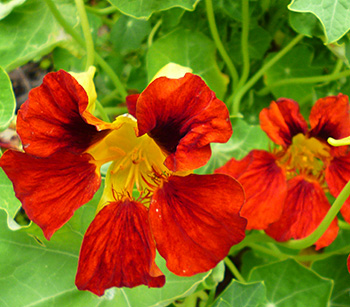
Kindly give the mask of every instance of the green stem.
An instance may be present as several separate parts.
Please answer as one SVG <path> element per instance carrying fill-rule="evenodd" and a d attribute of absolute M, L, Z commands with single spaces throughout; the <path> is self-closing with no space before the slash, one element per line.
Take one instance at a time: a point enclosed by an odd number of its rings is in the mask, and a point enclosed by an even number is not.
<path fill-rule="evenodd" d="M 279 244 L 289 248 L 296 249 L 303 249 L 313 245 L 324 233 L 327 229 L 336 216 L 340 210 L 342 206 L 350 194 L 350 180 L 340 193 L 323 220 L 313 233 L 312 233 L 307 237 L 299 240 L 295 240 L 282 243 Z"/>
<path fill-rule="evenodd" d="M 155 25 L 152 29 L 148 37 L 147 44 L 149 49 L 151 45 L 152 45 L 154 36 L 161 25 L 162 24 L 162 20 L 160 19 Z"/>
<path fill-rule="evenodd" d="M 341 220 L 338 220 L 338 224 L 341 229 L 343 229 L 350 230 L 350 224 Z"/>
<path fill-rule="evenodd" d="M 334 68 L 331 74 L 335 74 L 340 72 L 342 68 L 344 63 L 342 59 L 338 58 L 335 66 L 334 67 Z"/>
<path fill-rule="evenodd" d="M 267 70 L 271 67 L 287 53 L 304 37 L 302 34 L 300 34 L 297 36 L 292 40 L 281 50 L 262 67 L 254 76 L 250 78 L 246 84 L 235 94 L 233 105 L 233 109 L 232 110 L 233 114 L 239 114 L 240 102 L 244 94 L 260 79 Z"/>
<path fill-rule="evenodd" d="M 243 68 L 241 76 L 239 81 L 237 87 L 236 91 L 240 89 L 244 84 L 248 78 L 250 70 L 250 65 L 249 46 L 248 42 L 249 36 L 249 0 L 242 0 L 242 25 L 241 46 L 241 51 L 243 59 Z"/>
<path fill-rule="evenodd" d="M 224 261 L 226 265 L 230 270 L 234 277 L 241 282 L 245 282 L 245 280 L 238 270 L 234 264 L 229 258 L 230 257 L 226 257 L 224 260 Z"/>
<path fill-rule="evenodd" d="M 97 99 L 96 102 L 96 107 L 103 121 L 104 120 L 106 122 L 111 122 L 110 119 L 103 106 Z"/>
<path fill-rule="evenodd" d="M 261 90 L 256 94 L 261 95 L 265 95 L 269 93 L 271 88 L 289 84 L 308 84 L 324 82 L 333 81 L 342 78 L 350 76 L 350 70 L 348 70 L 341 72 L 337 72 L 333 74 L 327 75 L 316 76 L 299 78 L 293 78 L 281 80 L 274 83 L 268 86 Z"/>
<path fill-rule="evenodd" d="M 52 0 L 44 0 L 48 6 L 51 12 L 55 18 L 68 34 L 70 34 L 77 42 L 81 47 L 85 48 L 85 42 L 63 17 L 59 11 L 56 7 Z M 109 76 L 121 95 L 123 100 L 124 100 L 127 95 L 127 93 L 118 77 L 115 73 L 113 69 L 107 64 L 99 54 L 95 50 L 95 57 L 96 61 L 105 71 Z"/>
<path fill-rule="evenodd" d="M 212 0 L 205 0 L 207 17 L 211 33 L 217 48 L 220 54 L 227 66 L 231 76 L 232 80 L 233 88 L 235 88 L 238 82 L 238 74 L 236 69 L 231 59 L 227 53 L 222 43 L 217 29 L 213 7 Z"/>
<path fill-rule="evenodd" d="M 327 253 L 320 253 L 312 255 L 299 255 L 293 256 L 294 259 L 298 261 L 313 261 L 322 260 L 330 257 L 335 255 L 339 255 L 348 254 L 350 251 L 350 246 L 346 246 L 336 251 L 335 251 Z"/>
<path fill-rule="evenodd" d="M 285 259 L 287 256 L 281 252 L 279 251 L 273 250 L 269 248 L 262 246 L 258 244 L 252 243 L 251 243 L 246 246 L 252 247 L 251 248 L 272 256 L 278 259 Z"/>
<path fill-rule="evenodd" d="M 85 6 L 85 9 L 90 12 L 97 15 L 107 15 L 112 14 L 118 11 L 118 9 L 116 7 L 112 6 L 100 9 L 94 8 L 89 6 Z"/>
<path fill-rule="evenodd" d="M 83 0 L 75 0 L 76 5 L 80 19 L 81 24 L 83 31 L 84 36 L 87 54 L 86 71 L 88 70 L 90 66 L 94 65 L 94 58 L 95 54 L 94 45 L 88 20 Z"/>

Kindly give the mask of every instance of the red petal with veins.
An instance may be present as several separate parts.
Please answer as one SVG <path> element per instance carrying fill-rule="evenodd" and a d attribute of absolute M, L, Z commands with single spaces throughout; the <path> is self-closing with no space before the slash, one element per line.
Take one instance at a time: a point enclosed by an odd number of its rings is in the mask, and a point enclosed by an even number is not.
<path fill-rule="evenodd" d="M 90 200 L 98 189 L 101 181 L 100 176 L 97 172 L 93 159 L 89 154 L 79 155 L 68 153 L 58 153 L 53 155 L 48 158 L 38 158 L 16 151 L 9 150 L 4 153 L 0 160 L 0 165 L 12 182 L 15 190 L 16 196 L 21 202 L 24 209 L 30 219 L 40 226 L 43 231 L 46 238 L 49 240 L 53 233 L 69 220 L 75 211 Z"/>
<path fill-rule="evenodd" d="M 162 186 L 154 192 L 149 211 L 149 218 L 151 227 L 160 255 L 166 259 L 168 269 L 179 276 L 189 276 L 212 269 L 227 255 L 232 245 L 239 243 L 245 236 L 246 220 L 238 215 L 244 200 L 244 195 L 241 185 L 231 177 L 220 174 L 214 175 L 190 175 L 185 177 L 173 176 L 164 181 Z"/>
<path fill-rule="evenodd" d="M 320 99 L 316 102 L 312 109 L 309 117 L 310 121 L 311 128 L 310 135 L 312 136 L 321 138 L 327 141 L 328 137 L 332 137 L 338 139 L 346 137 L 350 135 L 350 108 L 348 98 L 348 96 L 341 94 L 337 96 L 331 96 Z"/>
<path fill-rule="evenodd" d="M 246 196 L 246 201 L 241 210 L 241 216 L 245 217 L 248 221 L 247 229 L 265 229 L 269 224 L 274 222 L 280 218 L 283 208 L 287 192 L 286 176 L 284 172 L 276 163 L 276 158 L 271 154 L 265 151 L 254 150 L 247 156 L 243 159 L 239 161 L 232 159 L 223 166 L 215 171 L 215 173 L 221 173 L 229 175 L 237 179 L 243 186 Z"/>
<path fill-rule="evenodd" d="M 265 231 L 270 236 L 279 241 L 286 241 L 290 239 L 301 239 L 306 237 L 312 233 L 319 225 L 331 207 L 322 188 L 317 181 L 313 182 L 306 181 L 302 176 L 298 176 L 288 181 L 288 191 L 287 198 L 285 202 L 285 206 L 281 217 L 278 221 L 270 225 Z M 334 219 L 329 227 L 319 240 L 315 244 L 317 249 L 319 249 L 329 245 L 334 241 L 338 233 L 337 219 Z"/>
<path fill-rule="evenodd" d="M 260 126 L 267 134 L 276 144 L 281 145 L 285 147 L 291 144 L 292 138 L 296 135 L 300 133 L 306 134 L 308 128 L 307 123 L 303 117 L 300 112 L 299 106 L 294 100 L 281 98 L 276 102 L 273 101 L 268 108 L 263 109 L 260 113 L 259 117 L 260 119 Z"/>
<path fill-rule="evenodd" d="M 325 176 L 331 194 L 335 197 L 337 197 L 346 184 L 350 179 L 350 153 L 345 156 L 334 157 L 330 164 L 326 169 Z M 340 210 L 345 220 L 350 224 L 350 199 L 348 198 Z"/>
<path fill-rule="evenodd" d="M 130 114 L 136 118 L 136 106 L 138 98 L 141 95 L 139 94 L 133 94 L 126 97 L 126 103 L 128 110 L 129 114 Z"/>
<path fill-rule="evenodd" d="M 62 149 L 65 149 L 73 153 L 82 153 L 89 147 L 111 131 L 106 128 L 110 126 L 96 118 L 86 110 L 88 103 L 88 97 L 85 91 L 70 74 L 62 70 L 55 73 L 50 73 L 45 76 L 42 85 L 30 91 L 29 98 L 22 106 L 18 113 L 17 124 L 17 130 L 19 134 L 26 152 L 39 157 L 46 157 Z M 106 129 L 108 130 L 98 131 L 98 130 Z"/>
<path fill-rule="evenodd" d="M 148 219 L 148 211 L 142 204 L 135 201 L 126 200 L 111 203 L 103 208 L 97 215 L 89 227 L 84 237 L 80 253 L 76 284 L 79 290 L 88 290 L 100 296 L 103 295 L 105 290 L 112 287 L 134 287 L 142 284 L 151 287 L 162 287 L 165 282 L 165 277 L 156 265 L 154 260 L 156 254 L 155 245 L 150 231 Z"/>
<path fill-rule="evenodd" d="M 170 79 L 163 77 L 158 78 L 151 83 L 140 95 L 137 102 L 136 113 L 138 122 L 139 136 L 148 133 L 168 156 L 165 161 L 165 165 L 172 171 L 192 170 L 202 166 L 207 163 L 211 155 L 210 143 L 215 142 L 223 143 L 228 141 L 232 133 L 232 127 L 229 117 L 229 113 L 224 103 L 220 101 L 199 76 L 188 73 L 183 78 L 175 79 Z"/>

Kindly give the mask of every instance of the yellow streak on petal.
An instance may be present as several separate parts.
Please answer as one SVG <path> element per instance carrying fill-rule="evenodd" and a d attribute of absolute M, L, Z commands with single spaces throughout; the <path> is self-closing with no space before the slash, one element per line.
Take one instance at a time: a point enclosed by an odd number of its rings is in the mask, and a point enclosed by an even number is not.
<path fill-rule="evenodd" d="M 97 95 L 95 87 L 93 80 L 96 69 L 94 66 L 90 66 L 88 70 L 88 71 L 80 73 L 70 72 L 69 72 L 78 82 L 84 89 L 86 92 L 88 96 L 89 102 L 87 109 L 90 113 L 93 113 L 95 109 L 95 102 L 97 98 Z"/>

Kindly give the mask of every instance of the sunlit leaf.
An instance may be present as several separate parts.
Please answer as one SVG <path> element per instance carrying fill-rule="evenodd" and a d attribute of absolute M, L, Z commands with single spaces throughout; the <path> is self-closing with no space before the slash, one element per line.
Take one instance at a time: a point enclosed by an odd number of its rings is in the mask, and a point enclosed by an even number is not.
<path fill-rule="evenodd" d="M 326 37 L 326 43 L 328 44 L 336 41 L 340 39 L 343 35 L 349 31 L 350 27 L 350 21 L 349 17 L 350 13 L 350 2 L 347 0 L 321 0 L 323 1 L 315 0 L 294 0 L 289 4 L 288 8 L 293 11 L 303 13 L 311 13 L 315 15 L 320 21 L 324 30 Z"/>
<path fill-rule="evenodd" d="M 199 0 L 161 0 L 163 1 L 155 0 L 147 0 L 149 1 L 137 0 L 132 1 L 126 0 L 109 0 L 110 3 L 118 8 L 123 14 L 135 17 L 136 18 L 144 18 L 148 19 L 154 12 L 170 9 L 176 7 L 180 7 L 187 10 L 192 11 L 194 10 Z"/>
<path fill-rule="evenodd" d="M 207 37 L 201 33 L 182 29 L 180 29 L 164 36 L 152 44 L 147 55 L 147 68 L 149 81 L 151 81 L 153 77 L 162 67 L 171 62 L 193 69 L 193 73 L 201 76 L 207 83 L 210 88 L 216 93 L 217 97 L 222 98 L 226 90 L 228 81 L 221 72 L 216 62 L 215 52 L 216 52 L 215 44 Z"/>
<path fill-rule="evenodd" d="M 11 70 L 25 63 L 34 58 L 48 53 L 61 42 L 72 39 L 63 30 L 51 13 L 47 5 L 42 0 L 27 0 L 24 4 L 14 9 L 8 17 L 0 21 L 0 65 L 4 67 L 7 71 Z M 73 26 L 78 26 L 78 19 L 73 0 L 56 0 L 55 4 L 69 23 Z"/>
<path fill-rule="evenodd" d="M 255 307 L 260 306 L 265 301 L 266 297 L 266 291 L 263 282 L 247 283 L 241 283 L 233 280 L 227 287 L 224 291 L 216 300 L 213 305 L 213 307 L 230 307 L 234 306 L 247 307 Z"/>
<path fill-rule="evenodd" d="M 9 1 L 4 2 L 6 3 L 1 3 L 0 1 L 0 20 L 4 18 L 11 13 L 11 12 L 15 7 L 20 5 L 24 3 L 27 0 L 11 0 Z"/>
<path fill-rule="evenodd" d="M 6 129 L 9 125 L 14 116 L 16 106 L 16 102 L 12 87 L 11 81 L 10 81 L 9 77 L 2 67 L 0 67 L 0 131 Z"/>
<path fill-rule="evenodd" d="M 348 254 L 344 255 L 338 255 L 326 258 L 326 259 L 314 262 L 312 265 L 312 269 L 323 277 L 325 277 L 334 280 L 334 287 L 331 298 L 329 306 L 349 306 L 350 300 L 349 301 L 350 281 L 350 275 L 347 268 L 347 260 Z"/>
<path fill-rule="evenodd" d="M 294 48 L 267 71 L 265 81 L 267 85 L 273 86 L 274 83 L 282 80 L 286 80 L 294 78 L 310 77 L 316 75 L 320 75 L 322 72 L 322 68 L 311 66 L 313 56 L 313 52 L 305 44 Z M 312 93 L 313 84 L 293 83 L 270 88 L 273 94 L 277 98 L 284 97 L 296 100 L 296 101 L 301 102 L 309 95 Z M 273 55 L 270 54 L 266 61 Z"/>
<path fill-rule="evenodd" d="M 257 267 L 253 269 L 250 275 L 249 281 L 264 281 L 266 288 L 266 293 L 267 301 L 271 306 L 286 307 L 296 307 L 300 301 L 305 306 L 321 307 L 326 306 L 329 300 L 333 286 L 333 282 L 331 280 L 323 278 L 295 261 L 291 259 Z"/>
<path fill-rule="evenodd" d="M 142 307 L 157 306 L 166 306 L 177 298 L 184 297 L 192 293 L 201 282 L 210 275 L 210 272 L 200 274 L 190 277 L 179 277 L 166 270 L 165 261 L 158 256 L 157 263 L 161 270 L 165 273 L 167 282 L 163 288 L 153 289 L 143 286 L 130 289 L 125 288 L 121 289 L 113 288 L 107 291 L 104 296 L 99 297 L 87 292 L 77 290 L 74 283 L 78 260 L 79 251 L 84 232 L 93 218 L 102 188 L 100 190 L 91 202 L 79 209 L 68 223 L 55 233 L 50 241 L 45 240 L 40 229 L 34 223 L 29 229 L 12 232 L 5 226 L 6 215 L 0 211 L 0 270 L 1 274 L 0 283 L 0 302 L 6 306 L 84 306 L 95 306 L 100 305 L 104 306 L 123 307 L 138 306 Z"/>

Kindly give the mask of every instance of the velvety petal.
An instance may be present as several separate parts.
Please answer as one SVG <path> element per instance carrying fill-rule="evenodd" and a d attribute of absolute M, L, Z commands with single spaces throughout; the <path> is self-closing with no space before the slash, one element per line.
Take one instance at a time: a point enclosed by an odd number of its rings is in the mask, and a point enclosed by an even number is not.
<path fill-rule="evenodd" d="M 337 96 L 331 96 L 320 99 L 316 102 L 312 109 L 309 117 L 310 121 L 311 128 L 310 135 L 316 137 L 326 140 L 330 137 L 337 139 L 346 137 L 350 135 L 350 108 L 348 98 L 348 96 L 341 94 Z"/>
<path fill-rule="evenodd" d="M 136 118 L 136 105 L 138 98 L 141 95 L 139 94 L 131 94 L 133 95 L 128 95 L 126 98 L 126 103 L 128 110 L 129 113 Z"/>
<path fill-rule="evenodd" d="M 327 168 L 325 174 L 327 183 L 331 194 L 335 197 L 337 197 L 346 184 L 350 179 L 350 153 L 344 156 L 334 157 Z M 341 212 L 345 220 L 350 224 L 350 199 L 348 198 L 345 202 L 341 209 Z"/>
<path fill-rule="evenodd" d="M 171 171 L 177 171 L 192 170 L 202 166 L 209 160 L 211 154 L 210 143 L 215 142 L 222 143 L 228 141 L 232 133 L 232 129 L 229 117 L 229 113 L 224 103 L 220 101 L 199 76 L 188 73 L 182 78 L 176 79 L 169 79 L 165 77 L 161 77 L 153 81 L 140 95 L 137 102 L 136 115 L 138 122 L 139 136 L 148 133 L 168 156 L 164 163 Z"/>
<path fill-rule="evenodd" d="M 316 229 L 323 219 L 330 208 L 330 205 L 322 188 L 317 181 L 312 181 L 314 182 L 306 181 L 302 176 L 298 176 L 288 181 L 288 192 L 283 212 L 281 218 L 276 222 L 270 225 L 264 232 L 278 241 L 286 241 L 290 239 L 301 239 L 306 237 Z M 329 227 L 319 240 L 315 244 L 317 249 L 325 247 L 332 243 L 338 234 L 338 228 L 337 221 L 335 218 Z"/>
<path fill-rule="evenodd" d="M 85 91 L 70 74 L 62 70 L 57 72 L 47 74 L 44 79 L 42 85 L 30 91 L 29 98 L 21 107 L 18 113 L 17 124 L 17 130 L 19 134 L 26 152 L 39 157 L 46 157 L 62 149 L 65 149 L 73 153 L 82 153 L 93 144 L 97 142 L 107 134 L 112 126 L 99 120 L 89 113 L 86 109 L 88 105 L 88 97 Z"/>
<path fill-rule="evenodd" d="M 246 220 L 238 215 L 244 200 L 244 195 L 241 185 L 228 175 L 217 174 L 215 175 L 190 175 L 185 177 L 171 176 L 154 193 L 149 211 L 150 224 L 160 255 L 166 259 L 169 270 L 180 276 L 189 276 L 212 269 L 227 255 L 232 245 L 239 243 L 245 236 Z"/>
<path fill-rule="evenodd" d="M 287 191 L 286 177 L 284 171 L 277 165 L 275 156 L 265 151 L 254 150 L 248 154 L 245 158 L 239 161 L 232 159 L 223 166 L 214 172 L 219 173 L 227 174 L 237 179 L 243 186 L 246 196 L 246 201 L 241 210 L 241 216 L 245 217 L 248 221 L 247 229 L 265 229 L 271 223 L 279 219 L 282 213 Z"/>
<path fill-rule="evenodd" d="M 100 296 L 103 295 L 105 290 L 112 287 L 134 287 L 142 284 L 151 287 L 162 287 L 165 282 L 165 277 L 154 262 L 156 253 L 155 246 L 150 230 L 148 220 L 148 211 L 142 204 L 135 201 L 126 200 L 111 203 L 103 208 L 97 215 L 89 227 L 84 237 L 80 253 L 76 284 L 79 290 L 88 290 Z"/>
<path fill-rule="evenodd" d="M 291 144 L 291 141 L 294 136 L 300 133 L 306 134 L 308 128 L 307 123 L 303 117 L 300 112 L 299 105 L 294 101 L 290 99 L 286 99 L 282 98 L 275 102 L 273 101 L 268 108 L 266 108 L 261 111 L 259 116 L 260 120 L 260 126 L 275 143 L 283 146 L 287 146 Z"/>
<path fill-rule="evenodd" d="M 55 231 L 68 221 L 76 210 L 91 199 L 100 186 L 101 178 L 90 154 L 77 155 L 70 153 L 58 153 L 53 155 L 48 158 L 37 158 L 27 154 L 20 152 L 9 150 L 4 153 L 0 160 L 0 165 L 12 182 L 15 190 L 16 196 L 21 202 L 24 209 L 30 219 L 40 226 L 43 231 L 46 238 L 49 239 Z"/>

